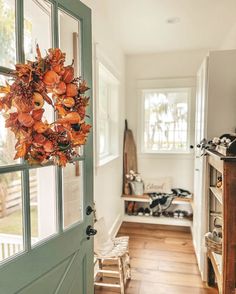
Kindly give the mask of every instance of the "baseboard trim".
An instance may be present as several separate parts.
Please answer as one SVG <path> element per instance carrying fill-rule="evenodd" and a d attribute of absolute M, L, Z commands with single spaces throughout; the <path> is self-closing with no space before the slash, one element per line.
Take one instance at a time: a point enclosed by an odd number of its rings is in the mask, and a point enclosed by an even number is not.
<path fill-rule="evenodd" d="M 119 230 L 122 223 L 123 219 L 121 214 L 119 214 L 115 220 L 110 230 L 109 231 L 110 236 L 113 238 L 116 236 Z"/>

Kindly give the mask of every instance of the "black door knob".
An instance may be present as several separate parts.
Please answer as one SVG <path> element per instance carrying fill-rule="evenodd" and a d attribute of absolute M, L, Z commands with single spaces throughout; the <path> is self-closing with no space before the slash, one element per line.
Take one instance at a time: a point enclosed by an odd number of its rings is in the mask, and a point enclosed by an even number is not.
<path fill-rule="evenodd" d="M 90 225 L 89 225 L 86 230 L 86 234 L 88 237 L 87 238 L 89 241 L 90 237 L 91 236 L 92 236 L 96 235 L 97 231 L 98 230 L 96 230 Z"/>
<path fill-rule="evenodd" d="M 86 215 L 90 215 L 94 210 L 91 206 L 88 206 L 86 209 Z"/>
<path fill-rule="evenodd" d="M 194 145 L 190 145 L 190 147 L 189 145 L 190 149 L 194 149 Z"/>

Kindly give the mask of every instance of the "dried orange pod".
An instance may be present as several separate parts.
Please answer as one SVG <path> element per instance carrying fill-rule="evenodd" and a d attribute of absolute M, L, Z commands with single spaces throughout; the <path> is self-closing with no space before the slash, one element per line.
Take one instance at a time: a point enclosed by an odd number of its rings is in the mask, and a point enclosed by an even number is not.
<path fill-rule="evenodd" d="M 34 121 L 31 115 L 27 113 L 19 113 L 18 118 L 19 123 L 24 126 L 27 127 L 29 127 L 33 126 L 34 122 Z"/>
<path fill-rule="evenodd" d="M 38 92 L 34 92 L 33 96 L 33 100 L 34 108 L 36 109 L 40 109 L 42 108 L 44 104 L 44 100 L 43 96 L 39 93 Z"/>
<path fill-rule="evenodd" d="M 76 96 L 78 93 L 78 86 L 75 84 L 70 83 L 66 85 L 66 96 L 71 97 Z"/>
<path fill-rule="evenodd" d="M 45 85 L 50 86 L 55 86 L 58 82 L 59 84 L 60 78 L 56 72 L 52 70 L 50 70 L 46 72 L 43 78 L 43 83 L 44 81 Z"/>
<path fill-rule="evenodd" d="M 16 107 L 19 112 L 29 112 L 34 108 L 33 103 L 33 101 L 27 101 L 27 104 L 22 98 L 22 96 L 16 96 L 13 101 L 13 105 Z"/>
<path fill-rule="evenodd" d="M 72 113 L 68 113 L 65 118 L 66 118 L 68 122 L 72 124 L 78 123 L 82 120 L 81 119 L 80 115 L 76 112 L 70 112 Z"/>
<path fill-rule="evenodd" d="M 62 77 L 65 83 L 71 83 L 73 81 L 74 77 L 74 68 L 72 66 L 68 66 L 63 69 L 65 70 L 63 75 Z"/>
<path fill-rule="evenodd" d="M 59 104 L 55 105 L 55 107 L 58 112 L 59 116 L 65 116 L 67 114 L 67 110 L 61 105 L 57 105 Z"/>
<path fill-rule="evenodd" d="M 53 90 L 54 93 L 58 95 L 62 95 L 65 94 L 66 90 L 66 88 L 67 88 L 65 83 L 62 81 L 58 83 Z"/>
<path fill-rule="evenodd" d="M 63 100 L 62 104 L 63 102 L 63 105 L 69 108 L 73 107 L 75 104 L 75 100 L 71 97 L 67 97 Z"/>
<path fill-rule="evenodd" d="M 44 133 L 49 127 L 48 125 L 40 121 L 38 121 L 34 124 L 33 128 L 36 132 L 40 134 L 40 133 Z"/>
<path fill-rule="evenodd" d="M 41 146 L 45 143 L 46 139 L 42 134 L 38 134 L 34 135 L 33 139 L 33 143 L 36 147 L 40 147 Z"/>
<path fill-rule="evenodd" d="M 54 71 L 59 75 L 61 75 L 59 76 L 63 75 L 65 71 L 63 66 L 58 64 L 58 65 L 53 66 L 52 69 Z"/>
<path fill-rule="evenodd" d="M 32 117 L 35 121 L 36 120 L 40 121 L 42 119 L 44 111 L 46 110 L 42 109 L 34 109 L 32 112 Z"/>
<path fill-rule="evenodd" d="M 62 123 L 62 124 L 64 123 L 75 124 L 80 122 L 81 120 L 80 115 L 76 112 L 71 112 L 69 113 L 63 118 L 57 120 L 57 123 Z"/>

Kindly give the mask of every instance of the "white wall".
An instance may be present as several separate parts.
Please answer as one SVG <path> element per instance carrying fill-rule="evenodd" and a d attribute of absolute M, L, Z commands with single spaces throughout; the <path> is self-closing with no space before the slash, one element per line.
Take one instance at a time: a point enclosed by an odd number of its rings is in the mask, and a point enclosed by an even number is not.
<path fill-rule="evenodd" d="M 133 130 L 137 145 L 139 145 L 138 138 L 138 124 L 139 120 L 138 113 L 138 99 L 137 84 L 142 80 L 181 78 L 195 77 L 198 69 L 207 52 L 206 50 L 200 50 L 196 51 L 180 51 L 143 55 L 129 55 L 126 59 L 126 111 L 129 127 Z M 185 188 L 193 191 L 193 155 L 146 155 L 138 154 L 138 165 L 139 171 L 144 178 L 151 178 L 155 177 L 168 176 L 172 177 L 172 186 Z M 192 128 L 192 143 L 193 145 L 194 132 L 194 128 Z M 192 101 L 193 109 L 195 101 Z"/>
<path fill-rule="evenodd" d="M 225 37 L 224 40 L 223 40 L 220 48 L 221 50 L 236 49 L 236 21 L 234 25 L 235 26 L 233 26 Z"/>
<path fill-rule="evenodd" d="M 124 86 L 125 68 L 125 58 L 122 49 L 116 39 L 116 37 L 111 28 L 112 26 L 108 19 L 106 12 L 106 7 L 103 0 L 83 0 L 82 2 L 84 3 L 92 9 L 92 14 L 93 24 L 92 28 L 94 45 L 96 43 L 105 59 L 109 62 L 118 74 L 120 78 L 120 82 L 119 113 L 120 117 L 119 132 L 119 146 L 120 156 L 116 159 L 105 165 L 95 169 L 95 186 L 94 184 L 95 201 L 97 212 L 97 217 L 104 217 L 107 225 L 111 231 L 113 230 L 113 226 L 117 224 L 121 220 L 122 212 L 122 204 L 121 200 L 122 186 L 122 178 L 123 160 L 122 156 L 123 134 L 125 114 L 125 90 Z"/>

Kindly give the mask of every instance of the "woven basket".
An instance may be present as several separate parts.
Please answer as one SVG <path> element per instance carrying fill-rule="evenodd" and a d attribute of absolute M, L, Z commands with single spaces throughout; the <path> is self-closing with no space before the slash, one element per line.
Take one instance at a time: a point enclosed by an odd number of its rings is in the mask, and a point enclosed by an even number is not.
<path fill-rule="evenodd" d="M 205 244 L 208 250 L 212 251 L 218 254 L 222 255 L 222 243 L 217 242 L 213 240 L 209 237 L 206 234 L 205 237 Z"/>

